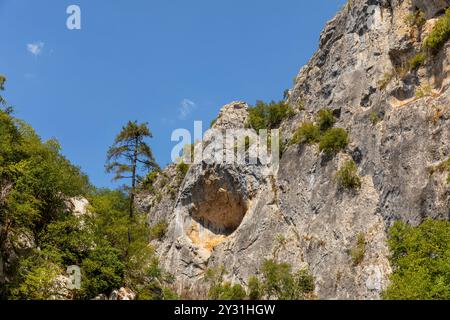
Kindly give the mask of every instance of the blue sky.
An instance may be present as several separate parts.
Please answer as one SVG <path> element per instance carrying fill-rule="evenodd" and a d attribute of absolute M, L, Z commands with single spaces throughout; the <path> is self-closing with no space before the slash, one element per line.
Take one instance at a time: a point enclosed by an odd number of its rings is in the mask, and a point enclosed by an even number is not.
<path fill-rule="evenodd" d="M 206 126 L 215 118 L 221 106 L 235 100 L 244 100 L 251 104 L 258 100 L 280 100 L 285 89 L 291 87 L 294 76 L 316 50 L 320 33 L 326 21 L 332 18 L 346 0 L 213 0 L 78 0 L 0 0 L 0 73 L 6 75 L 8 80 L 4 97 L 16 108 L 16 116 L 25 120 L 32 125 L 43 139 L 55 137 L 60 141 L 64 154 L 84 171 L 96 186 L 115 186 L 104 170 L 105 155 L 115 136 L 129 119 L 148 123 L 155 137 L 149 141 L 161 166 L 169 164 L 171 150 L 176 143 L 170 141 L 171 132 L 178 127 L 193 130 L 193 120 L 203 120 Z M 66 29 L 66 8 L 72 4 L 80 5 L 82 13 L 82 29 L 74 31 Z"/>

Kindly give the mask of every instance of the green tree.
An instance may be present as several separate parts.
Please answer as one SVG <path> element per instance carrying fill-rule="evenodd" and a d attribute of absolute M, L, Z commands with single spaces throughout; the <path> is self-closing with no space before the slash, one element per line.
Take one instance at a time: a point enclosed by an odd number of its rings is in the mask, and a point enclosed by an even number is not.
<path fill-rule="evenodd" d="M 93 213 L 95 234 L 96 242 L 103 247 L 110 246 L 118 250 L 121 263 L 123 264 L 123 276 L 122 283 L 131 289 L 137 294 L 137 298 L 141 300 L 174 298 L 175 296 L 164 286 L 171 283 L 172 279 L 171 275 L 161 269 L 154 249 L 149 243 L 150 231 L 146 223 L 146 217 L 143 215 L 134 215 L 130 225 L 128 210 L 129 199 L 123 190 L 113 190 L 101 189 L 92 194 L 89 198 L 91 205 L 90 211 Z M 128 226 L 131 226 L 131 230 L 133 237 L 131 244 L 128 241 Z"/>
<path fill-rule="evenodd" d="M 401 300 L 450 300 L 450 221 L 443 221 L 428 219 L 416 228 L 400 221 L 396 222 L 390 230 L 388 243 L 391 251 L 390 261 L 393 268 L 393 272 L 390 278 L 391 284 L 382 296 L 386 299 Z"/>
<path fill-rule="evenodd" d="M 61 258 L 58 252 L 54 250 L 43 249 L 45 250 L 34 250 L 27 256 L 21 259 L 17 267 L 16 276 L 10 294 L 8 298 L 22 300 L 47 300 L 57 298 L 59 293 L 56 284 L 56 277 L 62 273 L 61 262 Z"/>
<path fill-rule="evenodd" d="M 68 210 L 68 199 L 85 195 L 90 188 L 88 179 L 60 153 L 60 147 L 55 139 L 43 143 L 31 127 L 0 109 L 0 253 L 2 257 L 1 262 L 8 261 L 11 251 L 10 245 L 16 243 L 17 235 L 27 235 L 40 245 L 44 245 L 42 235 L 47 226 L 64 217 Z M 27 280 L 16 271 L 20 260 L 13 259 L 14 264 L 6 264 L 2 266 L 4 271 L 10 274 L 9 279 L 15 288 Z M 4 286 L 0 284 L 0 295 L 4 297 L 8 293 Z"/>
<path fill-rule="evenodd" d="M 48 224 L 44 230 L 39 235 L 39 242 L 42 247 L 51 249 L 56 247 L 60 254 L 64 265 L 79 265 L 90 253 L 96 245 L 94 235 L 92 222 L 89 217 L 77 217 L 71 212 L 67 212 L 56 220 Z"/>
<path fill-rule="evenodd" d="M 150 171 L 158 168 L 151 149 L 149 145 L 145 141 L 146 138 L 152 138 L 152 134 L 146 123 L 140 124 L 130 121 L 123 127 L 121 131 L 117 136 L 114 143 L 110 148 L 107 155 L 107 164 L 106 166 L 107 172 L 113 172 L 115 175 L 114 180 L 127 179 L 131 179 L 131 184 L 129 202 L 129 217 L 130 219 L 128 233 L 128 241 L 130 245 L 132 240 L 131 229 L 131 225 L 134 213 L 134 204 L 136 188 L 138 181 L 142 180 L 138 174 L 139 169 Z"/>
<path fill-rule="evenodd" d="M 81 265 L 82 275 L 82 280 L 81 297 L 89 299 L 93 298 L 102 293 L 110 293 L 113 289 L 122 287 L 123 279 L 124 266 L 120 258 L 120 251 L 111 247 L 107 246 L 105 247 L 98 247 L 94 249 L 86 259 L 84 259 Z"/>

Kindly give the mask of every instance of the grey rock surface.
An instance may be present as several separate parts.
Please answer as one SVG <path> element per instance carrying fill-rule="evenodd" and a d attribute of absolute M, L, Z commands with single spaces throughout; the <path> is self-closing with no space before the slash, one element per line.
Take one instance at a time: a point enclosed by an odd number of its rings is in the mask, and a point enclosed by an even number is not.
<path fill-rule="evenodd" d="M 164 218 L 170 225 L 163 241 L 154 241 L 163 266 L 175 275 L 175 289 L 186 298 L 205 297 L 207 286 L 202 279 L 207 268 L 223 265 L 228 270 L 227 280 L 246 285 L 249 277 L 257 273 L 264 259 L 271 258 L 292 264 L 294 270 L 308 267 L 315 277 L 317 297 L 323 299 L 378 299 L 387 285 L 391 269 L 388 258 L 387 231 L 394 221 L 401 220 L 416 225 L 428 218 L 450 219 L 450 195 L 447 173 L 432 169 L 450 156 L 450 42 L 414 70 L 406 70 L 407 61 L 420 51 L 421 43 L 432 29 L 437 17 L 450 5 L 450 1 L 352 0 L 327 24 L 321 35 L 319 49 L 298 74 L 295 85 L 289 92 L 288 102 L 292 105 L 303 105 L 304 109 L 281 125 L 282 135 L 287 141 L 302 122 L 312 120 L 319 109 L 331 108 L 338 120 L 336 126 L 349 131 L 350 145 L 333 158 L 325 156 L 316 146 L 289 146 L 283 154 L 278 171 L 268 174 L 265 165 L 223 165 L 199 163 L 193 165 L 182 182 L 177 178 L 175 165 L 166 168 L 156 184 L 162 187 L 160 191 L 141 195 L 137 203 L 148 214 L 150 225 Z M 214 129 L 243 128 L 248 117 L 245 103 L 233 103 L 222 108 Z M 338 186 L 334 178 L 338 169 L 349 159 L 355 160 L 362 183 L 360 190 L 348 191 Z M 428 20 L 424 26 L 419 28 L 408 26 L 404 18 L 417 8 L 423 10 Z M 362 233 L 366 243 L 363 261 L 355 265 L 350 253 Z M 167 191 L 167 177 L 177 191 Z"/>

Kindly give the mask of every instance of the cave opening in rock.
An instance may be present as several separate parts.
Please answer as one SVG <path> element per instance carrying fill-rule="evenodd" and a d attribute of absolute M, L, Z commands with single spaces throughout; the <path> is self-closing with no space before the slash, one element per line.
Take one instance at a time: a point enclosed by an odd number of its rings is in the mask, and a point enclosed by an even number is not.
<path fill-rule="evenodd" d="M 236 180 L 235 176 L 224 171 L 220 175 L 209 172 L 200 178 L 192 191 L 192 209 L 190 213 L 192 218 L 203 228 L 216 235 L 230 236 L 240 225 L 248 209 L 248 201 L 245 196 L 245 188 L 240 182 Z"/>

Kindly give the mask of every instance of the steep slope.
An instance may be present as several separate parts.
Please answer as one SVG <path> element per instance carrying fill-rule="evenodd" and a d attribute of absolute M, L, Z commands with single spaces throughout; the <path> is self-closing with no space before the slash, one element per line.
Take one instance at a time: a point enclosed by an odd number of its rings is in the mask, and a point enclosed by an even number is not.
<path fill-rule="evenodd" d="M 329 299 L 377 299 L 386 287 L 391 269 L 389 265 L 386 230 L 393 222 L 400 219 L 415 225 L 428 218 L 450 219 L 450 194 L 446 171 L 434 170 L 450 156 L 450 45 L 448 41 L 434 50 L 428 50 L 428 57 L 415 65 L 411 62 L 422 50 L 422 43 L 431 32 L 438 19 L 450 5 L 450 1 L 352 0 L 329 22 L 321 35 L 319 49 L 299 73 L 294 88 L 290 89 L 288 101 L 293 107 L 302 106 L 294 117 L 281 124 L 282 136 L 287 142 L 302 122 L 313 121 L 319 109 L 330 108 L 337 119 L 335 126 L 349 131 L 350 144 L 333 158 L 320 151 L 317 145 L 290 145 L 283 153 L 278 171 L 268 174 L 272 168 L 262 165 L 220 165 L 203 162 L 192 166 L 181 184 L 175 165 L 167 168 L 154 185 L 164 187 L 160 192 L 141 195 L 138 200 L 140 207 L 148 212 L 150 225 L 164 219 L 170 223 L 165 239 L 155 242 L 163 266 L 174 274 L 176 290 L 189 298 L 204 297 L 207 285 L 202 281 L 206 269 L 222 265 L 228 270 L 228 280 L 246 285 L 249 277 L 257 272 L 263 260 L 269 258 L 289 262 L 296 270 L 307 266 L 315 277 L 317 297 Z M 245 127 L 248 115 L 247 104 L 236 102 L 224 107 L 214 128 L 219 129 Z M 361 189 L 346 191 L 336 183 L 336 173 L 348 159 L 354 159 L 361 179 Z M 362 238 L 365 244 L 361 259 L 356 262 L 351 254 Z M 412 16 L 422 17 L 421 23 L 409 23 Z M 173 187 L 167 181 L 177 181 Z"/>

